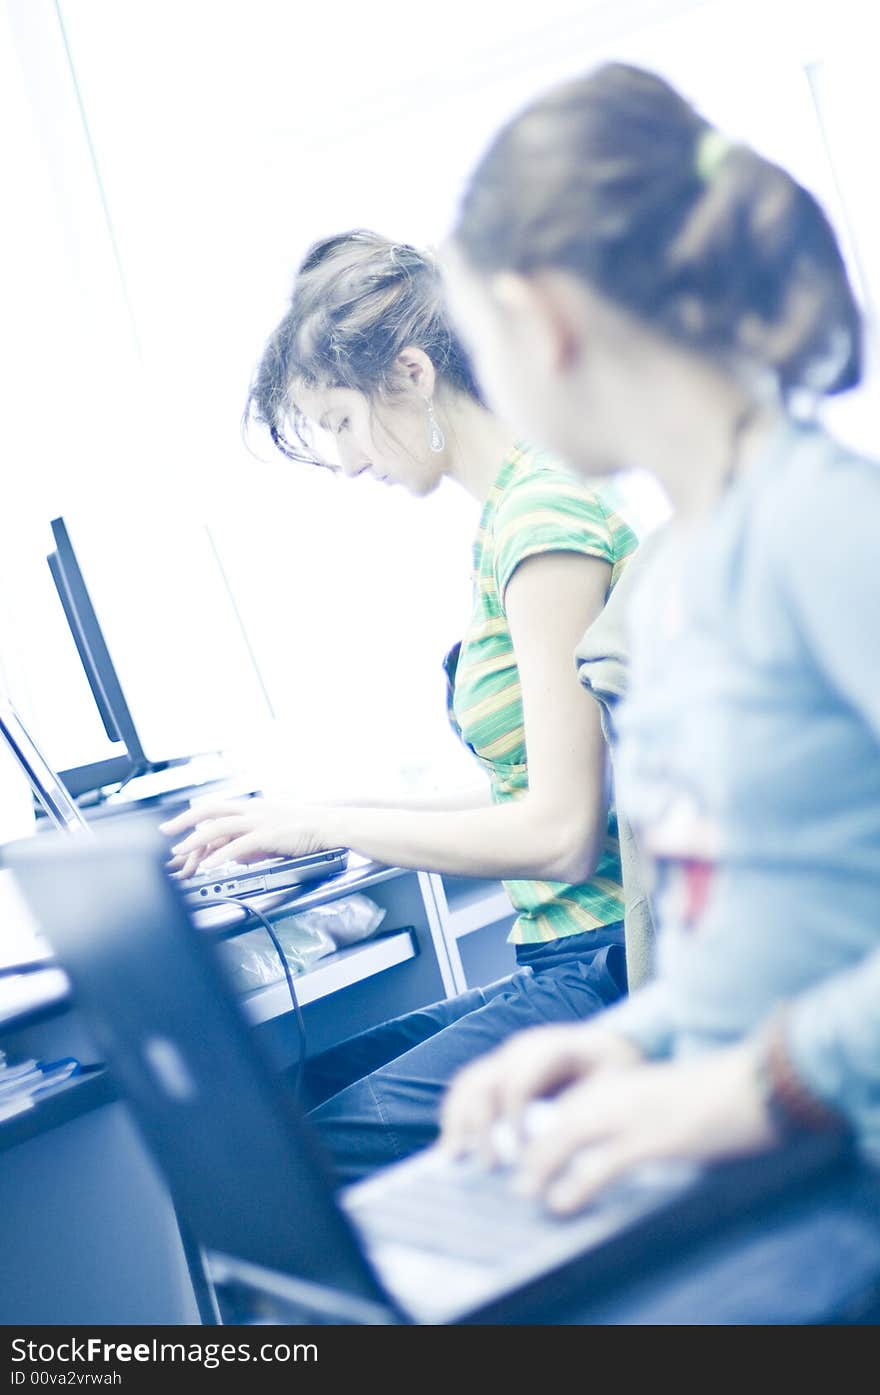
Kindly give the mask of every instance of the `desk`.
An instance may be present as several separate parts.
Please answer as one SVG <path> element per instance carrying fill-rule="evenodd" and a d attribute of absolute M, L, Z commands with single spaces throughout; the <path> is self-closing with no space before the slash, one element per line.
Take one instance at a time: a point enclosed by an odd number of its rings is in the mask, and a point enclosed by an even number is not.
<path fill-rule="evenodd" d="M 168 1196 L 105 1071 L 95 1070 L 74 1078 L 27 1112 L 0 1123 L 0 1212 L 4 1217 L 4 1263 L 0 1281 L 0 1323 L 189 1323 L 199 1319 L 183 1249 Z M 354 1032 L 463 989 L 470 981 L 461 945 L 491 930 L 499 954 L 485 977 L 496 977 L 513 966 L 513 953 L 503 944 L 511 912 L 496 883 L 445 882 L 432 874 L 359 863 L 317 887 L 261 898 L 260 905 L 270 920 L 364 890 L 386 909 L 381 935 L 320 960 L 295 979 L 311 1051 L 319 1051 Z M 48 959 L 38 971 L 0 979 L 0 1046 L 11 1054 L 50 1059 L 71 1054 L 90 1066 L 100 1063 L 97 1051 L 84 1030 L 64 973 Z M 296 1059 L 297 1040 L 286 982 L 281 981 L 241 997 L 243 1011 L 281 1069 Z M 226 917 L 199 911 L 203 932 L 227 939 L 254 925 L 231 907 Z M 50 953 L 30 928 L 21 938 L 20 963 Z M 467 922 L 453 917 L 467 895 Z"/>

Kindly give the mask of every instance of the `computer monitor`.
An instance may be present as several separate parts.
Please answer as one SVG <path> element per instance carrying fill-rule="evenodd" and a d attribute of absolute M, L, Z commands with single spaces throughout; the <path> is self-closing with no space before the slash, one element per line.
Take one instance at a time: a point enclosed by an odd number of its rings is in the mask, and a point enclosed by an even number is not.
<path fill-rule="evenodd" d="M 62 771 L 60 776 L 74 796 L 126 780 L 146 770 L 148 765 L 65 524 L 63 518 L 56 518 L 50 523 L 56 548 L 47 558 L 50 572 L 106 734 L 110 741 L 124 743 L 126 753 Z"/>
<path fill-rule="evenodd" d="M 47 560 L 107 735 L 124 741 L 127 765 L 117 779 L 179 766 L 192 758 L 233 748 L 274 716 L 263 681 L 208 529 L 165 512 L 152 516 L 144 509 L 127 529 L 116 526 L 112 517 L 77 517 L 74 548 L 67 520 L 58 517 L 51 524 L 56 549 Z M 74 794 L 99 785 L 90 769 L 63 772 Z"/>

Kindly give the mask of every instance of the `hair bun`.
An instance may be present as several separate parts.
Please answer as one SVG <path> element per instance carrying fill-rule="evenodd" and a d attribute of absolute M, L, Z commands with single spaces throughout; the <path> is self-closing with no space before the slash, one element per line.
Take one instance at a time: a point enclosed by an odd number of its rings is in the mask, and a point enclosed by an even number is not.
<path fill-rule="evenodd" d="M 316 242 L 306 255 L 297 275 L 289 309 L 266 347 L 251 388 L 244 420 L 264 422 L 278 448 L 292 458 L 313 459 L 303 434 L 304 424 L 291 400 L 291 385 L 353 388 L 369 397 L 393 391 L 395 364 L 400 353 L 409 346 L 418 346 L 430 357 L 441 380 L 455 390 L 480 401 L 481 396 L 467 356 L 446 315 L 439 275 L 433 257 L 408 243 L 394 242 L 366 229 L 357 229 Z M 292 417 L 298 441 L 289 441 L 285 435 L 285 423 Z"/>
<path fill-rule="evenodd" d="M 616 63 L 553 90 L 517 115 L 493 142 L 471 178 L 460 209 L 454 237 L 477 271 L 515 270 L 526 274 L 544 266 L 572 271 L 647 324 L 699 350 L 724 358 L 749 357 L 758 368 L 772 369 L 784 394 L 802 387 L 832 393 L 857 384 L 862 370 L 862 320 L 834 234 L 818 201 L 783 169 L 717 131 L 665 80 L 642 69 Z"/>

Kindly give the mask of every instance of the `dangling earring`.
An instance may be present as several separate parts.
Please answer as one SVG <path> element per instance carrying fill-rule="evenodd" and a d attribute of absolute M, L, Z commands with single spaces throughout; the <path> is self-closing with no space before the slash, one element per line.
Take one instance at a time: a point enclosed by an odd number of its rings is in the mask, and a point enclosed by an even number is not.
<path fill-rule="evenodd" d="M 439 453 L 443 451 L 445 447 L 445 437 L 443 432 L 435 418 L 432 399 L 427 400 L 427 408 L 429 427 L 429 442 L 431 451 L 435 453 Z"/>

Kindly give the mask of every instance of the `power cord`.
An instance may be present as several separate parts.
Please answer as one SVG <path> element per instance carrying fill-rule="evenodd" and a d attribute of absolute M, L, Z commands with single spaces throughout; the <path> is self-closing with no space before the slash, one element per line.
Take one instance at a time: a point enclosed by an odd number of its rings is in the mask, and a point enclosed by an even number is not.
<path fill-rule="evenodd" d="M 256 919 L 262 925 L 279 957 L 286 981 L 295 1018 L 298 1039 L 299 1053 L 294 1078 L 294 1091 L 298 1097 L 300 1092 L 307 1045 L 305 1024 L 293 981 L 291 970 L 279 940 L 266 916 L 255 907 L 247 902 L 234 897 L 214 896 L 211 904 L 225 903 L 237 907 Z"/>

